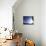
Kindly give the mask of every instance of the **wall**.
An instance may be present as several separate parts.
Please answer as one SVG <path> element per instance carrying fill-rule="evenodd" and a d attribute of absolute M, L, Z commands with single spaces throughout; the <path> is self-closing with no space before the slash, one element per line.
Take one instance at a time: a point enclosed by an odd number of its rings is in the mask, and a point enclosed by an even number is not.
<path fill-rule="evenodd" d="M 41 36 L 42 46 L 46 46 L 46 0 L 42 0 L 41 3 Z"/>
<path fill-rule="evenodd" d="M 0 0 L 0 27 L 6 27 L 10 29 L 12 29 L 12 8 L 13 4 L 17 1 L 15 0 Z"/>
<path fill-rule="evenodd" d="M 23 5 L 25 5 L 25 7 L 23 8 L 23 6 L 21 6 L 22 7 L 22 9 L 24 9 L 24 10 L 22 10 L 23 12 L 21 12 L 21 8 L 20 8 L 20 13 L 18 14 L 19 16 L 16 16 L 18 19 L 16 19 L 17 21 L 16 21 L 16 24 L 18 24 L 16 25 L 16 30 L 20 31 L 20 32 L 23 32 L 25 38 L 25 36 L 27 36 L 26 33 L 29 35 L 30 34 L 31 37 L 30 38 L 33 39 L 33 37 L 36 42 L 38 43 L 37 41 L 40 39 L 40 35 L 39 38 L 38 37 L 36 37 L 35 33 L 40 32 L 41 31 L 41 41 L 42 41 L 42 46 L 46 46 L 46 36 L 45 35 L 46 35 L 46 0 L 41 0 L 42 1 L 41 4 L 43 5 L 41 6 L 42 8 L 41 9 L 42 10 L 42 13 L 41 13 L 42 15 L 41 15 L 41 30 L 40 29 L 39 23 L 38 26 L 36 26 L 37 24 L 35 22 L 37 22 L 38 23 L 40 19 L 39 18 L 40 18 L 40 16 L 37 16 L 37 15 L 39 15 L 40 13 L 38 12 L 39 7 L 40 7 L 39 2 L 40 0 L 31 0 L 31 2 L 29 4 L 32 2 L 32 4 L 31 5 L 32 7 L 30 7 L 30 5 L 27 5 L 25 3 Z M 12 28 L 12 7 L 16 1 L 16 0 L 0 0 L 0 26 L 7 27 L 10 29 Z M 32 25 L 23 25 L 23 21 L 22 21 L 23 15 L 33 15 L 35 20 L 35 22 L 34 23 L 36 24 L 33 26 Z M 34 10 L 32 11 L 32 10 L 30 10 L 30 8 L 33 8 Z M 25 10 L 27 8 L 29 11 L 27 11 Z M 17 9 L 14 9 L 15 11 L 17 11 Z M 15 12 L 15 15 L 17 15 L 16 12 Z M 30 7 L 29 9 L 28 9 L 28 6 Z M 36 13 L 39 13 L 39 14 L 36 14 Z M 35 5 L 37 6 L 35 7 Z M 17 7 L 16 6 L 14 8 Z M 27 12 L 25 13 L 25 11 Z M 35 11 L 34 13 L 33 11 Z M 22 13 L 24 14 L 22 15 Z M 19 23 L 17 23 L 18 21 Z M 37 29 L 39 27 L 39 29 Z M 37 27 L 37 28 L 34 27 Z M 18 2 L 19 2 L 20 0 Z M 32 6 L 32 5 L 34 5 Z M 19 17 L 21 17 L 19 18 Z M 21 24 L 19 25 L 19 24 Z M 21 27 L 23 27 L 21 28 Z M 34 33 L 34 32 L 36 32 Z M 35 2 L 36 1 L 36 2 Z M 35 3 L 36 3 L 36 4 Z M 38 5 L 38 6 L 37 5 Z M 34 6 L 34 7 L 33 6 Z M 39 6 L 39 7 L 38 7 Z M 19 7 L 18 7 L 19 8 Z M 36 8 L 37 7 L 37 8 Z M 25 8 L 25 9 L 24 8 Z M 37 10 L 36 9 L 37 9 Z M 35 11 L 36 10 L 36 11 Z M 29 12 L 30 11 L 30 12 Z M 36 12 L 37 11 L 37 12 Z M 32 13 L 31 12 L 32 12 Z M 22 16 L 21 15 L 22 15 Z M 37 17 L 36 16 L 37 16 Z M 18 26 L 17 25 L 18 25 Z M 21 25 L 21 26 L 20 26 Z M 20 27 L 19 26 L 20 26 Z M 33 29 L 32 29 L 33 28 Z M 38 39 L 37 39 L 38 38 Z"/>
<path fill-rule="evenodd" d="M 13 7 L 14 17 L 15 23 L 14 21 L 15 26 L 15 30 L 18 30 L 18 32 L 22 32 L 23 33 L 23 37 L 26 38 L 31 39 L 35 41 L 36 46 L 41 46 L 41 26 L 40 22 L 41 18 L 40 20 L 41 16 L 41 0 L 23 0 L 18 6 L 17 4 L 17 8 L 15 4 Z M 23 16 L 34 16 L 34 25 L 24 25 L 23 22 Z"/>

